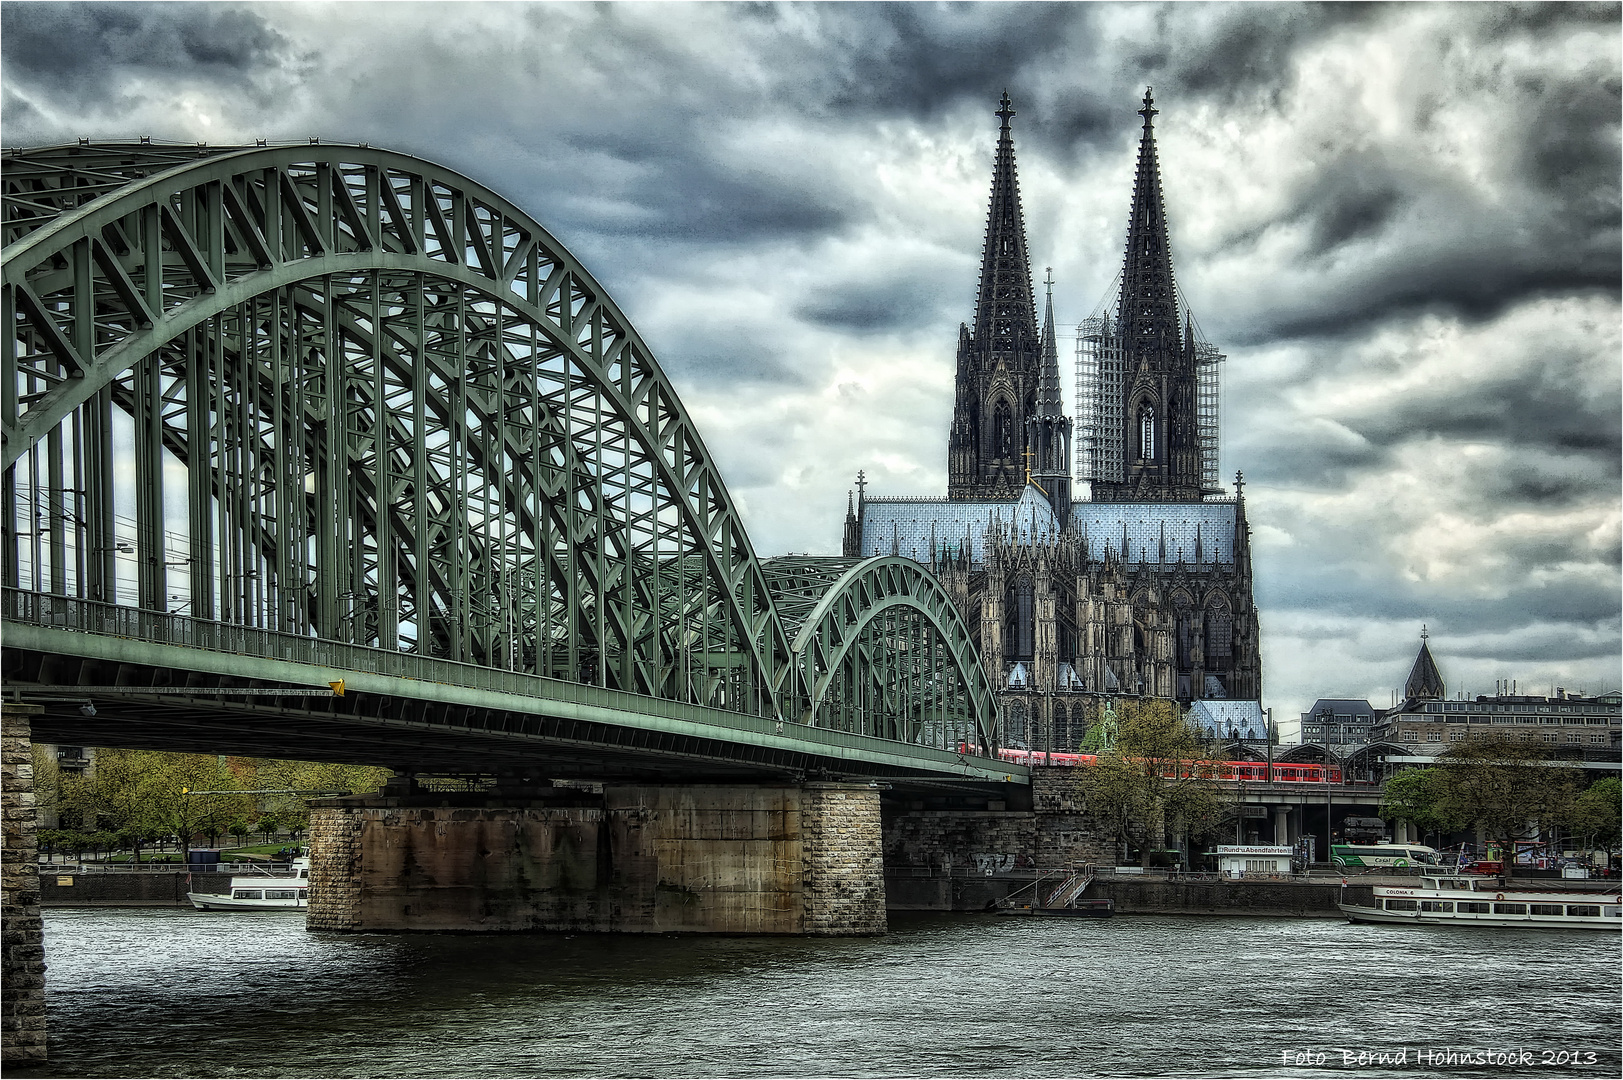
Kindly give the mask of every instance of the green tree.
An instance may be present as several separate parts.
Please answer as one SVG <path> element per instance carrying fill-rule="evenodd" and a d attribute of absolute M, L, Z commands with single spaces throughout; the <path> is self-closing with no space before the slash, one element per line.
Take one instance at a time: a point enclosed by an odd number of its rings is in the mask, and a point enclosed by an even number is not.
<path fill-rule="evenodd" d="M 254 787 L 271 793 L 260 796 L 263 810 L 295 838 L 307 827 L 309 816 L 308 801 L 317 793 L 363 793 L 379 790 L 392 771 L 380 767 L 256 758 L 249 759 L 255 780 Z M 275 793 L 284 788 L 287 794 Z"/>
<path fill-rule="evenodd" d="M 216 756 L 113 749 L 98 752 L 95 767 L 82 777 L 64 779 L 62 804 L 78 811 L 87 825 L 95 824 L 117 833 L 120 843 L 130 847 L 137 862 L 143 847 L 161 834 L 175 834 L 183 847 L 198 833 L 217 836 L 231 819 L 251 810 L 250 797 L 234 793 L 237 782 Z"/>
<path fill-rule="evenodd" d="M 1096 816 L 1114 827 L 1118 843 L 1136 838 L 1140 844 L 1142 865 L 1149 865 L 1150 851 L 1168 847 L 1168 831 L 1193 837 L 1208 835 L 1217 828 L 1232 804 L 1232 795 L 1216 780 L 1218 756 L 1199 728 L 1189 722 L 1173 701 L 1150 700 L 1124 703 L 1112 710 L 1116 721 L 1114 745 L 1099 752 L 1097 765 L 1083 772 L 1084 790 Z"/>
<path fill-rule="evenodd" d="M 1580 838 L 1585 848 L 1600 847 L 1607 851 L 1609 859 L 1619 846 L 1620 834 L 1623 830 L 1623 781 L 1616 777 L 1608 777 L 1597 781 L 1575 798 L 1567 823 L 1568 830 Z"/>
<path fill-rule="evenodd" d="M 1513 876 L 1515 842 L 1530 829 L 1543 829 L 1569 820 L 1579 780 L 1577 769 L 1551 759 L 1542 743 L 1498 735 L 1479 736 L 1454 745 L 1438 756 L 1435 813 L 1451 827 L 1476 826 L 1490 839 L 1502 845 L 1506 877 Z"/>
<path fill-rule="evenodd" d="M 59 799 L 61 776 L 55 747 L 48 744 L 32 743 L 33 784 L 36 820 L 42 822 L 59 823 L 60 810 Z"/>
<path fill-rule="evenodd" d="M 274 814 L 261 814 L 253 829 L 260 834 L 263 842 L 268 844 L 280 829 L 281 824 Z"/>
<path fill-rule="evenodd" d="M 1438 770 L 1434 767 L 1405 770 L 1390 778 L 1384 785 L 1380 815 L 1389 819 L 1401 819 L 1411 823 L 1424 834 L 1444 832 L 1451 825 L 1439 814 L 1438 805 L 1441 794 L 1441 781 Z"/>
<path fill-rule="evenodd" d="M 134 861 L 139 862 L 144 837 L 156 821 L 152 788 L 146 783 L 147 751 L 106 750 L 99 753 L 92 768 L 78 776 L 63 777 L 59 799 L 61 807 L 76 814 L 85 829 L 92 832 L 103 830 L 127 837 L 131 845 Z M 109 837 L 108 844 L 118 842 Z"/>

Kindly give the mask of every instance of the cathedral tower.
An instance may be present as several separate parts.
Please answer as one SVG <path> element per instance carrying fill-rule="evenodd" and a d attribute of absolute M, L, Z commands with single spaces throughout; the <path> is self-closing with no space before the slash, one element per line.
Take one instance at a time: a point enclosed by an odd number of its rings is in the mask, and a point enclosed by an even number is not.
<path fill-rule="evenodd" d="M 1005 91 L 997 114 L 1002 121 L 996 153 L 980 284 L 973 329 L 961 324 L 957 354 L 955 411 L 949 437 L 949 500 L 1014 499 L 1023 491 L 1027 475 L 1028 421 L 1037 415 L 1042 361 L 1010 124 L 1014 112 Z"/>
<path fill-rule="evenodd" d="M 1139 114 L 1144 118 L 1114 332 L 1112 384 L 1105 392 L 1115 399 L 1104 414 L 1115 431 L 1100 431 L 1101 440 L 1119 455 L 1108 470 L 1099 470 L 1093 477 L 1093 498 L 1100 501 L 1198 501 L 1202 495 L 1202 438 L 1197 414 L 1199 352 L 1192 323 L 1181 325 L 1153 130 L 1154 100 L 1147 89 Z"/>

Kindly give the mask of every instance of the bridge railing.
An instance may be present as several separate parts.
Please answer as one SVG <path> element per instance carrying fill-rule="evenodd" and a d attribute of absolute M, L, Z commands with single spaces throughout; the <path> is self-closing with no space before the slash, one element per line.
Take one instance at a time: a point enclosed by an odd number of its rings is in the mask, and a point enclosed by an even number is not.
<path fill-rule="evenodd" d="M 838 747 L 870 752 L 879 747 L 907 746 L 909 754 L 952 766 L 964 762 L 956 750 L 801 724 L 788 717 L 781 720 L 504 669 L 209 620 L 69 596 L 6 587 L 0 591 L 0 617 L 6 622 L 318 666 L 344 673 L 364 673 L 570 703 L 648 717 L 657 717 L 791 738 L 820 747 Z M 231 687 L 198 687 L 198 694 L 230 695 Z M 1021 767 L 998 762 L 998 768 L 1023 775 Z"/>
<path fill-rule="evenodd" d="M 558 682 L 525 673 L 402 652 L 61 595 L 6 588 L 4 592 L 3 618 L 14 622 L 271 659 L 434 682 L 513 693 L 535 694 L 542 682 Z"/>

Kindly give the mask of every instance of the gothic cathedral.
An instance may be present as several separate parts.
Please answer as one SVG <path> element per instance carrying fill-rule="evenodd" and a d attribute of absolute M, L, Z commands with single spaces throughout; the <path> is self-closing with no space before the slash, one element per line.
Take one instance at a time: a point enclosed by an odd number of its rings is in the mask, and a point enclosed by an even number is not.
<path fill-rule="evenodd" d="M 901 555 L 928 564 L 941 579 L 972 629 L 1003 704 L 1006 745 L 1066 751 L 1080 743 L 1090 703 L 1124 697 L 1257 700 L 1260 696 L 1260 659 L 1242 479 L 1237 475 L 1232 496 L 1217 485 L 1217 364 L 1224 358 L 1199 332 L 1175 286 L 1153 126 L 1156 110 L 1147 91 L 1120 289 L 1104 312 L 1077 329 L 1077 440 L 1073 481 L 1073 429 L 1062 402 L 1051 280 L 1039 331 L 1017 176 L 1009 97 L 1003 95 L 980 285 L 973 326 L 960 326 L 946 499 L 890 498 L 861 493 L 848 507 L 844 538 L 845 556 Z"/>

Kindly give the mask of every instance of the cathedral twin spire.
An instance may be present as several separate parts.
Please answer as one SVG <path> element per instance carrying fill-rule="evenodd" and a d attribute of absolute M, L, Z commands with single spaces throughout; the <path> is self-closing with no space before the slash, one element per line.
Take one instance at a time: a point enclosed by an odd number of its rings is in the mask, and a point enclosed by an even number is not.
<path fill-rule="evenodd" d="M 1119 306 L 1119 330 L 1124 341 L 1163 347 L 1176 346 L 1180 339 L 1178 310 L 1153 124 L 1156 113 L 1151 91 L 1147 89 L 1139 114 L 1144 118 L 1131 210 Z"/>
<path fill-rule="evenodd" d="M 949 446 L 949 499 L 1014 499 L 1023 491 L 1027 477 L 1028 421 L 1036 416 L 1042 361 L 1042 340 L 1037 328 L 1031 276 L 1010 124 L 1015 112 L 1005 91 L 996 114 L 1001 122 L 996 152 L 979 291 L 973 329 L 961 325 L 957 365 L 957 398 Z"/>
<path fill-rule="evenodd" d="M 1010 122 L 1015 114 L 1006 90 L 996 115 L 1002 120 L 995 160 L 979 294 L 976 308 L 973 337 L 991 351 L 1017 351 L 1036 344 L 1035 309 Z"/>
<path fill-rule="evenodd" d="M 1192 323 L 1181 325 L 1153 126 L 1156 110 L 1151 91 L 1147 88 L 1140 111 L 1143 122 L 1112 348 L 1120 351 L 1121 383 L 1099 391 L 1121 395 L 1110 405 L 1111 416 L 1119 416 L 1119 431 L 1096 433 L 1120 451 L 1118 476 L 1095 476 L 1091 494 L 1096 501 L 1200 501 L 1204 494 L 1196 347 Z"/>

